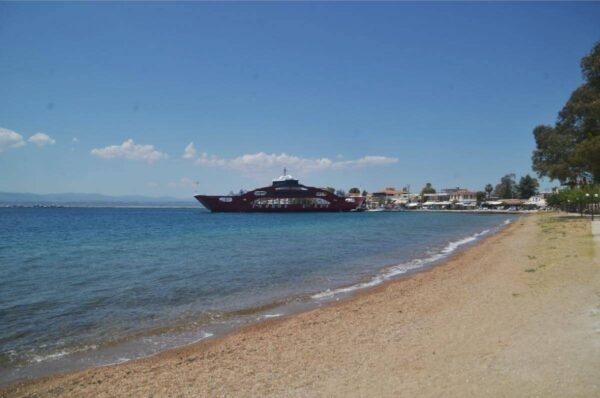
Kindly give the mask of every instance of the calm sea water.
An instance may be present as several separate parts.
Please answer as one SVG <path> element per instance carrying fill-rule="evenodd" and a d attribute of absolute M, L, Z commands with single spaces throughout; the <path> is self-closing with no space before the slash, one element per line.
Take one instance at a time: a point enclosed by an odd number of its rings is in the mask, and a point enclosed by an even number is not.
<path fill-rule="evenodd" d="M 198 209 L 65 208 L 61 209 L 5 208 L 0 212 L 0 382 L 74 368 L 122 361 L 207 337 L 234 325 L 283 314 L 287 311 L 332 300 L 361 287 L 371 286 L 391 277 L 430 265 L 458 248 L 498 229 L 515 216 L 411 212 L 387 213 L 277 214 L 212 214 Z"/>

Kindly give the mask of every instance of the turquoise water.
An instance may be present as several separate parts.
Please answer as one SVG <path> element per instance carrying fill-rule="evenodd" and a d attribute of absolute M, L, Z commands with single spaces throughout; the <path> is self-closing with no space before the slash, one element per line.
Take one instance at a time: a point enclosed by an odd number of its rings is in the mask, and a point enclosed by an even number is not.
<path fill-rule="evenodd" d="M 6 208 L 0 210 L 0 382 L 74 368 L 122 361 L 211 336 L 233 326 L 261 318 L 278 316 L 296 308 L 318 305 L 364 287 L 372 286 L 386 279 L 428 266 L 459 248 L 495 231 L 515 216 L 411 212 L 304 214 L 213 214 L 197 209 L 60 208 L 54 209 Z"/>

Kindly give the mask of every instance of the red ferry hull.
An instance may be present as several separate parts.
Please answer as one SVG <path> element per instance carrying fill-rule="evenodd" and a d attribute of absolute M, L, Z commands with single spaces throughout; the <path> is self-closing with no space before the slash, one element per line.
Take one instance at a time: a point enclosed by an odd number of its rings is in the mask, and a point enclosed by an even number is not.
<path fill-rule="evenodd" d="M 339 212 L 356 211 L 361 209 L 364 201 L 364 197 L 341 197 L 319 188 L 298 185 L 293 189 L 275 186 L 260 188 L 241 195 L 223 196 L 195 195 L 195 198 L 205 207 L 212 212 L 263 212 L 272 213 L 295 212 Z"/>
<path fill-rule="evenodd" d="M 363 202 L 363 198 L 355 198 L 356 202 L 352 203 L 345 202 L 343 197 L 339 203 L 331 203 L 321 206 L 306 206 L 294 204 L 268 205 L 257 207 L 248 202 L 244 202 L 240 197 L 232 197 L 232 202 L 220 202 L 221 196 L 216 196 L 196 195 L 195 198 L 206 208 L 212 212 L 259 212 L 272 213 L 295 212 L 341 212 L 356 211 Z"/>
<path fill-rule="evenodd" d="M 260 188 L 238 195 L 221 196 L 195 195 L 196 199 L 205 207 L 212 212 L 260 212 L 273 213 L 296 212 L 339 212 L 356 211 L 362 209 L 364 197 L 342 197 L 323 189 L 301 185 L 297 180 L 286 174 L 284 168 L 284 175 L 273 181 L 271 186 Z"/>

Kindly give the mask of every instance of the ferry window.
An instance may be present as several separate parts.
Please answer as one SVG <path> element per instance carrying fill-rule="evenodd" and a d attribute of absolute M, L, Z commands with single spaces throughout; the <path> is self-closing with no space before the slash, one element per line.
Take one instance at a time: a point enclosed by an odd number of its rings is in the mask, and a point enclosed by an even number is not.
<path fill-rule="evenodd" d="M 278 187 L 274 189 L 278 190 L 276 191 L 289 190 L 297 190 L 295 191 L 301 190 L 305 191 L 308 189 L 304 187 Z"/>
<path fill-rule="evenodd" d="M 232 202 L 232 198 L 230 197 L 221 197 L 220 196 L 219 201 L 224 202 Z"/>
<path fill-rule="evenodd" d="M 308 207 L 326 207 L 331 203 L 325 199 L 319 198 L 311 198 L 293 197 L 288 198 L 259 198 L 252 201 L 252 206 L 265 206 L 270 207 L 283 205 L 284 206 L 301 206 L 305 208 Z"/>

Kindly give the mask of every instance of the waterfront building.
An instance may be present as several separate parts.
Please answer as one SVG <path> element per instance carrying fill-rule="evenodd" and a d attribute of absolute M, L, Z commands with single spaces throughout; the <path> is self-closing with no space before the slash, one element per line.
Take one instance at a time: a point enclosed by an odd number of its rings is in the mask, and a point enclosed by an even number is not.
<path fill-rule="evenodd" d="M 426 194 L 423 195 L 423 208 L 428 209 L 474 209 L 477 205 L 476 193 L 467 189 L 457 187 L 455 188 L 447 188 L 438 193 Z"/>
<path fill-rule="evenodd" d="M 401 189 L 397 189 L 394 187 L 387 187 L 381 190 L 371 193 L 367 198 L 366 202 L 368 208 L 389 207 L 393 208 L 402 207 L 413 201 L 418 201 L 419 196 L 409 192 L 408 187 L 405 187 Z"/>
<path fill-rule="evenodd" d="M 423 194 L 422 202 L 423 201 L 422 205 L 423 209 L 436 210 L 445 209 L 449 209 L 452 203 L 450 200 L 450 194 L 445 192 L 441 192 L 439 193 Z"/>

